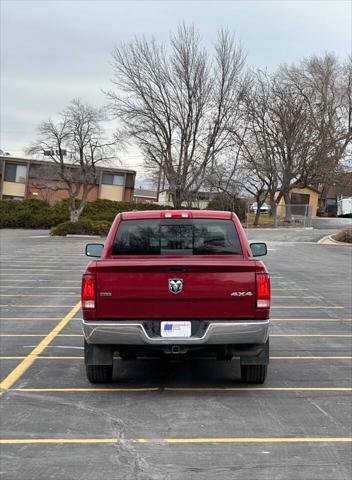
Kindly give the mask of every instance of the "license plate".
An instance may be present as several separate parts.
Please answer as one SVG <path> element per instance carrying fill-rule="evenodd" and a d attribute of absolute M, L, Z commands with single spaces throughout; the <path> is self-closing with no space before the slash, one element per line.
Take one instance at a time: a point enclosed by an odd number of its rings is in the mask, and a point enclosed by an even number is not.
<path fill-rule="evenodd" d="M 191 336 L 191 322 L 187 321 L 162 321 L 161 324 L 161 336 L 164 337 L 183 338 Z"/>

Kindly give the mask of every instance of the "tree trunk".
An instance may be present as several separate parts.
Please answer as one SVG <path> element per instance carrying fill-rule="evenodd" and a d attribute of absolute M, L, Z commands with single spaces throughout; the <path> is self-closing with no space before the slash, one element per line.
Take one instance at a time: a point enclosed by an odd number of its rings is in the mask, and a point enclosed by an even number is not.
<path fill-rule="evenodd" d="M 70 221 L 73 222 L 77 222 L 79 219 L 80 213 L 76 207 L 75 196 L 74 194 L 70 192 L 69 201 L 69 205 Z"/>
<path fill-rule="evenodd" d="M 259 225 L 260 211 L 260 207 L 259 209 L 257 205 L 257 210 L 255 215 L 254 224 L 252 225 L 257 226 Z M 258 206 L 258 203 L 257 204 Z"/>
<path fill-rule="evenodd" d="M 256 196 L 257 208 L 254 221 L 254 226 L 258 226 L 259 224 L 260 214 L 260 210 L 264 202 L 263 200 L 260 200 L 260 196 Z"/>
<path fill-rule="evenodd" d="M 269 196 L 270 212 L 270 216 L 273 220 L 273 224 L 275 228 L 277 225 L 277 205 L 275 199 L 275 191 L 271 192 L 270 192 Z"/>
<path fill-rule="evenodd" d="M 292 220 L 290 198 L 289 191 L 284 191 L 283 194 L 284 199 L 285 203 L 285 222 L 290 223 L 291 223 Z"/>
<path fill-rule="evenodd" d="M 70 208 L 70 221 L 72 222 L 76 222 L 78 221 L 80 216 L 80 212 L 76 209 L 72 210 Z"/>
<path fill-rule="evenodd" d="M 176 209 L 178 209 L 182 207 L 182 203 L 183 199 L 182 197 L 181 190 L 176 188 L 174 193 L 172 193 L 173 204 Z"/>

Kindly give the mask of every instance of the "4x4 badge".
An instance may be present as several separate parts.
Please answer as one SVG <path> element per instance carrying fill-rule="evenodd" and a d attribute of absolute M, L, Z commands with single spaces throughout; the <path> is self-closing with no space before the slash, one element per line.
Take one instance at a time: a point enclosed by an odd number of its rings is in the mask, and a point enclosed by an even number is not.
<path fill-rule="evenodd" d="M 180 293 L 183 289 L 183 279 L 169 279 L 168 281 L 169 291 L 174 294 L 176 294 Z"/>
<path fill-rule="evenodd" d="M 253 293 L 249 291 L 247 292 L 239 291 L 235 291 L 231 293 L 231 296 L 236 297 L 253 296 Z"/>

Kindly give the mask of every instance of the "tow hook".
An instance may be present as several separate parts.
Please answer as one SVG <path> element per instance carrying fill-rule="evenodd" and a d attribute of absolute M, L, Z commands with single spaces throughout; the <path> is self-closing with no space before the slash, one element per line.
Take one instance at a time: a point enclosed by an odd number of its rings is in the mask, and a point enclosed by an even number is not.
<path fill-rule="evenodd" d="M 180 354 L 181 352 L 180 346 L 178 345 L 173 345 L 171 348 L 171 353 L 174 354 Z"/>

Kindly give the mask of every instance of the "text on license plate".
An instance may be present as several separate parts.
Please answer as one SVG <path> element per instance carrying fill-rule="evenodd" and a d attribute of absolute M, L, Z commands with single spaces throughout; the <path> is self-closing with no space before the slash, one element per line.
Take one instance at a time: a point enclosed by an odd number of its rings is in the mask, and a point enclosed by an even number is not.
<path fill-rule="evenodd" d="M 164 337 L 191 337 L 191 321 L 162 321 L 161 324 L 161 336 Z"/>

